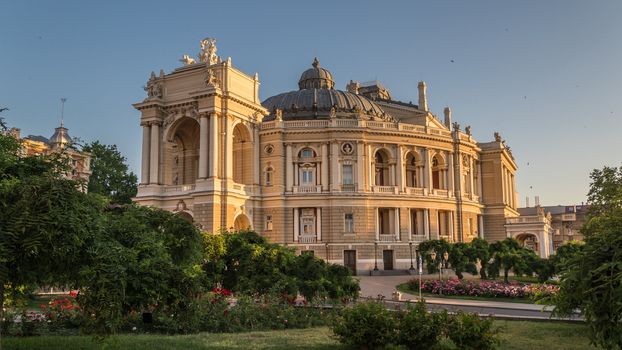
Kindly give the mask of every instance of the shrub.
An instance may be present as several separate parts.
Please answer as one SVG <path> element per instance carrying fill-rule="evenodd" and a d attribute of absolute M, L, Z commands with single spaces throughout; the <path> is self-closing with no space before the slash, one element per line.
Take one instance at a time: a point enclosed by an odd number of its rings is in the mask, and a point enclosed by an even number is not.
<path fill-rule="evenodd" d="M 446 311 L 439 313 L 428 313 L 426 307 L 425 302 L 419 302 L 413 307 L 409 305 L 407 311 L 399 314 L 399 326 L 398 343 L 408 349 L 432 349 L 439 343 L 440 339 L 444 332 L 444 321 L 447 317 Z"/>
<path fill-rule="evenodd" d="M 340 316 L 333 325 L 332 330 L 339 340 L 341 342 L 360 349 L 368 350 L 381 348 L 394 342 L 396 338 L 396 329 L 397 323 L 395 317 L 392 312 L 387 310 L 383 304 L 379 302 L 365 302 L 359 303 L 352 307 L 343 309 Z"/>
<path fill-rule="evenodd" d="M 458 312 L 455 316 L 451 317 L 447 325 L 447 334 L 449 338 L 459 349 L 472 350 L 484 350 L 495 349 L 500 342 L 497 336 L 499 329 L 493 329 L 493 320 L 489 318 L 488 319 L 480 318 L 476 313 L 468 313 Z"/>

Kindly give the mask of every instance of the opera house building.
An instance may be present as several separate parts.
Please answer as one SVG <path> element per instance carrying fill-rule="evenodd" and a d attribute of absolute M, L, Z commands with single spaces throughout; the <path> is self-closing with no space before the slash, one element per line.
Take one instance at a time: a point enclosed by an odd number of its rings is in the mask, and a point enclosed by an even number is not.
<path fill-rule="evenodd" d="M 496 132 L 492 141 L 480 142 L 472 137 L 470 127 L 462 128 L 452 120 L 450 108 L 445 108 L 441 119 L 428 110 L 425 81 L 418 84 L 418 104 L 393 100 L 389 90 L 377 82 L 361 84 L 351 79 L 343 91 L 336 88 L 332 72 L 316 59 L 298 78 L 298 89 L 259 100 L 259 75 L 249 75 L 235 68 L 230 59 L 220 60 L 213 39 L 204 39 L 197 61 L 184 54 L 183 65 L 169 73 L 152 74 L 145 88 L 148 98 L 133 106 L 139 111 L 142 130 L 142 159 L 141 182 L 135 202 L 167 209 L 188 218 L 205 230 L 214 233 L 251 228 L 269 240 L 350 267 L 354 272 L 367 273 L 376 266 L 379 270 L 409 269 L 412 253 L 423 240 L 442 238 L 452 242 L 468 242 L 477 236 L 492 241 L 507 238 L 506 221 L 518 217 L 515 184 L 516 163 L 504 140 Z"/>

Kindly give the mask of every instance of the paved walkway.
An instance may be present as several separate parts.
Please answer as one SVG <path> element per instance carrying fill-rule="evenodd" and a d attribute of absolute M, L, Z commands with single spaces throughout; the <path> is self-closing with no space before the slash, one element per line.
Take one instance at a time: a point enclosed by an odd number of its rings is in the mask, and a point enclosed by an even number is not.
<path fill-rule="evenodd" d="M 501 310 L 521 310 L 529 312 L 542 312 L 548 315 L 552 308 L 541 305 L 525 303 L 520 303 L 493 301 L 488 301 L 427 297 L 424 298 L 428 304 L 435 304 L 449 306 L 489 309 L 499 309 L 495 314 L 505 312 Z M 356 277 L 360 280 L 361 294 L 362 297 L 376 298 L 381 295 L 388 300 L 392 300 L 392 293 L 397 291 L 395 287 L 399 284 L 404 283 L 419 276 L 405 275 L 400 276 L 360 276 Z M 406 293 L 402 293 L 402 300 L 406 301 L 410 300 L 414 301 L 418 300 L 418 296 Z M 423 278 L 433 278 L 436 276 L 428 275 L 424 275 Z"/>

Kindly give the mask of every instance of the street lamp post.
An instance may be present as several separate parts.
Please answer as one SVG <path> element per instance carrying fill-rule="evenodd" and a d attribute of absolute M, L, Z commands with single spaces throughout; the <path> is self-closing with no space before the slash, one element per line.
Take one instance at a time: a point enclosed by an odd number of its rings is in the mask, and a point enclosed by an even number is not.
<path fill-rule="evenodd" d="M 413 252 L 412 248 L 413 244 L 412 242 L 409 242 L 410 254 L 410 269 L 411 273 L 415 270 L 413 264 Z"/>
<path fill-rule="evenodd" d="M 441 259 L 440 255 L 438 258 L 439 264 L 438 263 L 439 273 L 439 283 L 441 283 L 441 271 L 442 265 L 440 261 Z M 430 255 L 431 258 L 434 263 L 436 263 L 437 259 L 437 255 L 435 251 L 432 251 Z M 442 294 L 441 288 L 442 284 L 439 284 L 439 295 L 443 295 Z"/>
<path fill-rule="evenodd" d="M 423 268 L 423 264 L 421 254 L 418 254 L 418 263 L 419 281 L 419 299 L 421 302 L 422 298 L 422 280 Z"/>
<path fill-rule="evenodd" d="M 377 262 L 377 242 L 374 242 L 374 271 L 378 271 Z"/>

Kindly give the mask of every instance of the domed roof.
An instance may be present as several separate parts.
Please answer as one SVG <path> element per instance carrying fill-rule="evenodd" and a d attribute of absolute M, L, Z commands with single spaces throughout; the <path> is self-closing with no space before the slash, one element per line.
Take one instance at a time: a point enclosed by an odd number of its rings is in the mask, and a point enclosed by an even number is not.
<path fill-rule="evenodd" d="M 334 89 L 334 82 L 331 72 L 320 67 L 317 58 L 313 61 L 313 68 L 309 69 L 302 73 L 299 83 L 300 90 L 287 92 L 270 97 L 263 101 L 262 105 L 271 112 L 270 116 L 264 118 L 265 122 L 276 119 L 275 110 L 281 110 L 283 120 L 296 120 L 342 118 L 375 119 L 390 121 L 396 121 L 390 115 L 386 114 L 382 108 L 372 101 L 361 95 L 349 92 Z"/>
<path fill-rule="evenodd" d="M 334 81 L 331 73 L 326 69 L 320 67 L 318 60 L 316 56 L 312 64 L 313 68 L 311 68 L 303 72 L 300 78 L 298 83 L 300 90 L 305 89 L 319 88 L 332 89 L 334 88 Z"/>
<path fill-rule="evenodd" d="M 68 133 L 68 129 L 62 126 L 55 128 L 55 132 L 54 133 L 51 137 L 49 141 L 50 145 L 51 143 L 52 148 L 56 148 L 60 147 L 61 148 L 72 142 L 72 140 Z"/>

